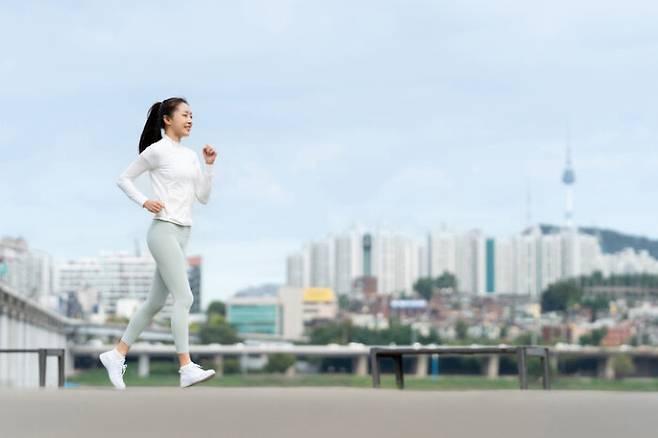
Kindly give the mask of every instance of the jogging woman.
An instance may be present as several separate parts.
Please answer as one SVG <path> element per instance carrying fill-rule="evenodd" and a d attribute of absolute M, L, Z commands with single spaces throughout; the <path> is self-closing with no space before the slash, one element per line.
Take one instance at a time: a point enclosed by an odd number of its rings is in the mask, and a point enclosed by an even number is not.
<path fill-rule="evenodd" d="M 139 155 L 118 178 L 117 184 L 130 199 L 154 215 L 147 234 L 148 247 L 156 263 L 156 269 L 148 296 L 133 316 L 120 340 L 113 349 L 100 354 L 99 358 L 107 370 L 111 383 L 118 389 L 124 389 L 123 375 L 126 369 L 125 357 L 130 347 L 153 318 L 163 307 L 170 292 L 174 298 L 171 327 L 180 364 L 180 387 L 187 387 L 211 378 L 215 375 L 215 370 L 205 370 L 191 360 L 189 352 L 189 334 L 188 317 L 193 298 L 188 279 L 185 249 L 192 226 L 191 209 L 195 199 L 204 204 L 208 203 L 212 182 L 212 166 L 216 158 L 216 152 L 209 144 L 203 147 L 204 165 L 202 169 L 196 152 L 180 143 L 181 139 L 189 135 L 192 125 L 192 112 L 185 98 L 174 97 L 152 104 L 139 143 Z M 137 189 L 133 181 L 148 169 L 155 198 L 149 199 Z"/>

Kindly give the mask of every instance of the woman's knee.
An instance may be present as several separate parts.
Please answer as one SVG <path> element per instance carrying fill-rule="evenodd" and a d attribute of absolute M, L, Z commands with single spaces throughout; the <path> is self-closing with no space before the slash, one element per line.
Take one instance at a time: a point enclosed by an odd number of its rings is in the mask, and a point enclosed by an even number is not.
<path fill-rule="evenodd" d="M 185 294 L 181 296 L 176 297 L 175 300 L 174 305 L 185 309 L 189 311 L 193 303 L 194 298 L 192 293 L 189 291 Z"/>

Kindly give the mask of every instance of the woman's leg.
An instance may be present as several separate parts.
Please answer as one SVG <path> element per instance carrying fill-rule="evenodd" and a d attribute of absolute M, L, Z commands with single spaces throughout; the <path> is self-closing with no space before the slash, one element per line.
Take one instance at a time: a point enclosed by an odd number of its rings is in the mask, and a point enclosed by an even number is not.
<path fill-rule="evenodd" d="M 171 326 L 176 348 L 182 366 L 189 362 L 189 334 L 188 315 L 194 298 L 191 291 L 187 274 L 187 263 L 184 251 L 185 244 L 189 235 L 189 227 L 180 226 L 169 222 L 154 220 L 154 224 L 149 232 L 147 243 L 157 265 L 161 277 L 168 290 L 174 297 L 173 309 L 171 319 Z"/>
<path fill-rule="evenodd" d="M 150 291 L 145 302 L 141 305 L 131 319 L 124 333 L 116 347 L 121 354 L 126 355 L 130 347 L 136 340 L 141 333 L 149 324 L 154 316 L 161 310 L 165 303 L 169 292 L 159 273 L 159 269 L 156 268 Z"/>

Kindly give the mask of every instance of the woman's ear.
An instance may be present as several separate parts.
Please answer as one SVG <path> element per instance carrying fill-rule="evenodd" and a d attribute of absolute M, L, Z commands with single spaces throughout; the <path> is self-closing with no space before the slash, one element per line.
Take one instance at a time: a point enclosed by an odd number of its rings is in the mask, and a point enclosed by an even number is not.
<path fill-rule="evenodd" d="M 163 118 L 163 120 L 165 127 L 168 126 L 170 126 L 172 123 L 172 118 L 170 116 L 166 115 L 164 115 Z"/>

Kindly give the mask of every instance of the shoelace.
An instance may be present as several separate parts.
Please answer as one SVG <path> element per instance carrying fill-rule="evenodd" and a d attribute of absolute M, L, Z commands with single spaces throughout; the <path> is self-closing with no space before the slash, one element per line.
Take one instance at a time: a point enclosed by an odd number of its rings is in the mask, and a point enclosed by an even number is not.
<path fill-rule="evenodd" d="M 122 378 L 126 370 L 127 366 L 127 364 L 123 364 L 122 367 Z"/>
<path fill-rule="evenodd" d="M 202 369 L 202 368 L 199 364 L 191 362 L 191 364 L 192 366 L 197 368 Z M 179 374 L 183 373 L 182 372 L 179 368 Z"/>

